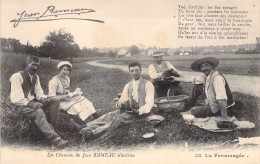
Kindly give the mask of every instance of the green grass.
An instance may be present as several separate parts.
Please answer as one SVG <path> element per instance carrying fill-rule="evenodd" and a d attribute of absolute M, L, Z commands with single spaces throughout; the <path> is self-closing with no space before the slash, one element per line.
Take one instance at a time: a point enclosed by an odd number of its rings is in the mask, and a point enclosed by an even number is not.
<path fill-rule="evenodd" d="M 228 74 L 240 75 L 251 76 L 259 76 L 260 74 L 260 55 L 258 54 L 251 55 L 245 54 L 236 55 L 232 54 L 223 54 L 221 55 L 209 55 L 205 56 L 201 55 L 193 56 L 166 56 L 165 55 L 164 60 L 171 62 L 178 70 L 187 71 L 192 71 L 190 68 L 191 63 L 197 59 L 199 59 L 205 57 L 215 57 L 219 59 L 220 61 L 220 65 L 219 63 L 218 69 L 221 73 Z M 147 57 L 131 58 L 124 57 L 122 58 L 115 58 L 111 60 L 107 61 L 103 61 L 103 63 L 115 64 L 120 65 L 128 65 L 131 61 L 135 60 L 139 61 L 142 65 L 142 66 L 147 68 L 149 64 L 153 63 L 152 57 Z"/>
<path fill-rule="evenodd" d="M 162 125 L 158 128 L 159 132 L 155 140 L 146 142 L 141 139 L 141 135 L 150 130 L 150 125 L 144 121 L 140 121 L 119 127 L 112 132 L 106 133 L 94 140 L 91 140 L 85 143 L 80 143 L 80 137 L 74 132 L 69 132 L 63 137 L 72 143 L 68 150 L 119 149 L 124 148 L 145 147 L 150 144 L 156 142 L 156 146 L 168 145 L 169 144 L 181 145 L 185 142 L 192 146 L 208 145 L 220 143 L 240 137 L 244 137 L 259 136 L 259 98 L 239 93 L 234 93 L 235 99 L 241 101 L 244 106 L 240 110 L 233 111 L 237 117 L 250 121 L 256 124 L 256 128 L 252 130 L 224 133 L 215 133 L 206 131 L 191 125 L 187 125 L 178 113 L 159 113 L 162 115 L 171 119 L 162 123 Z M 131 79 L 128 73 L 122 71 L 117 69 L 109 69 L 88 65 L 84 63 L 73 63 L 73 70 L 70 75 L 72 84 L 72 89 L 79 87 L 83 89 L 83 95 L 87 97 L 94 105 L 98 113 L 101 115 L 109 112 L 115 110 L 115 106 L 113 99 L 117 97 L 117 93 L 122 92 L 124 85 Z M 1 64 L 1 77 L 6 77 L 1 79 L 1 91 L 2 97 L 7 96 L 6 87 L 9 77 L 15 72 L 23 69 L 23 62 L 26 56 L 18 54 L 11 54 L 8 59 L 5 55 L 1 57 L 6 61 Z M 44 91 L 47 93 L 47 85 L 49 80 L 57 73 L 56 68 L 58 61 L 49 61 L 49 59 L 41 59 L 41 65 L 38 74 L 41 78 Z M 5 144 L 9 146 L 16 145 L 21 145 L 35 150 L 42 149 L 49 149 L 47 142 L 43 139 L 39 142 L 29 138 L 24 138 L 17 140 L 9 140 Z M 183 90 L 183 94 L 188 94 L 192 86 L 189 84 L 182 84 Z M 88 72 L 84 71 L 86 70 L 91 70 Z M 148 79 L 148 75 L 144 77 Z M 11 66 L 16 65 L 15 68 Z"/>

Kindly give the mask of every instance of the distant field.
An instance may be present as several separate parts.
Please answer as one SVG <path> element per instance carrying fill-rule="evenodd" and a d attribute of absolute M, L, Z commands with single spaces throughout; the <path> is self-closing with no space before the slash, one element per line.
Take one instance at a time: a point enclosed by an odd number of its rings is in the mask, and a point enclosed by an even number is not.
<path fill-rule="evenodd" d="M 260 74 L 260 54 L 241 54 L 237 55 L 233 54 L 222 54 L 220 55 L 211 55 L 203 56 L 205 55 L 183 56 L 166 56 L 165 55 L 164 60 L 171 62 L 177 69 L 184 71 L 192 71 L 190 68 L 191 63 L 195 60 L 200 58 L 207 57 L 215 57 L 219 59 L 220 61 L 218 68 L 219 71 L 226 74 L 244 75 L 249 76 L 259 76 Z M 113 60 L 107 61 L 102 62 L 105 63 L 123 65 L 128 65 L 131 61 L 135 60 L 139 61 L 142 65 L 144 67 L 148 67 L 149 64 L 153 62 L 152 57 L 140 57 L 136 58 L 128 57 L 124 57 L 120 58 L 114 58 Z"/>

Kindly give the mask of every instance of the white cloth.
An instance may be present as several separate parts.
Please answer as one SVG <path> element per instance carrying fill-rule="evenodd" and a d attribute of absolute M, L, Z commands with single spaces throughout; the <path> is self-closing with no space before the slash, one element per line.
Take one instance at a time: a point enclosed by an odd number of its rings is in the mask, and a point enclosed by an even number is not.
<path fill-rule="evenodd" d="M 215 92 L 216 100 L 226 100 L 227 102 L 227 97 L 225 87 L 225 80 L 221 75 L 217 75 L 214 79 L 213 84 Z M 208 87 L 210 80 L 211 77 L 214 71 L 213 69 L 210 74 L 208 76 L 206 80 L 205 87 L 205 88 L 209 88 Z M 207 97 L 208 97 L 207 92 L 205 92 L 206 96 Z"/>
<path fill-rule="evenodd" d="M 152 108 L 154 104 L 154 88 L 153 84 L 149 81 L 148 80 L 145 86 L 146 95 L 145 100 L 145 105 L 139 108 L 139 115 L 146 114 L 144 113 L 149 113 Z M 130 83 L 126 84 L 124 88 L 121 96 L 118 102 L 123 103 L 129 100 L 128 95 L 128 90 L 129 84 Z M 133 93 L 133 98 L 137 103 L 138 101 L 138 88 L 139 82 L 140 80 L 135 81 L 134 79 L 133 81 L 133 90 L 132 95 Z"/>
<path fill-rule="evenodd" d="M 158 72 L 158 74 L 153 64 L 150 64 L 148 68 L 149 75 L 151 79 L 156 79 L 162 77 L 163 73 L 164 72 Z M 172 69 L 177 72 L 179 71 L 171 64 L 167 61 L 163 61 L 166 63 L 168 69 Z M 156 64 L 160 67 L 158 68 L 162 68 L 162 64 L 158 65 L 159 64 L 155 63 Z"/>
<path fill-rule="evenodd" d="M 11 102 L 15 105 L 22 105 L 27 106 L 28 102 L 35 98 L 34 97 L 34 96 L 30 94 L 30 91 L 28 94 L 28 98 L 25 98 L 24 93 L 22 88 L 23 80 L 23 79 L 20 73 L 16 73 L 12 75 L 10 79 L 11 85 L 11 89 L 10 98 Z M 41 86 L 39 78 L 38 74 L 37 76 L 36 74 L 37 78 L 36 83 L 34 89 L 35 89 L 36 99 L 40 100 L 42 98 L 47 98 L 47 97 L 44 93 Z M 31 79 L 33 78 L 30 75 Z"/>
<path fill-rule="evenodd" d="M 66 113 L 73 115 L 77 115 L 80 119 L 84 121 L 85 120 L 92 114 L 96 112 L 94 107 L 92 103 L 89 100 L 82 96 L 75 96 L 70 98 L 69 98 L 64 101 L 60 102 L 60 109 L 61 109 L 68 112 Z"/>
<path fill-rule="evenodd" d="M 210 117 L 202 118 L 197 118 L 190 114 L 190 111 L 186 111 L 188 112 L 182 112 L 181 114 L 183 117 L 186 123 L 194 125 L 200 128 L 214 132 L 229 132 L 235 130 L 241 130 L 250 129 L 255 127 L 255 124 L 248 121 L 238 121 L 234 115 L 231 119 L 231 117 L 228 117 L 230 122 L 234 122 L 233 123 L 238 126 L 234 129 L 225 129 L 219 128 L 217 127 L 217 123 L 218 121 L 222 121 L 223 118 L 219 116 Z"/>
<path fill-rule="evenodd" d="M 79 118 L 84 121 L 86 119 L 92 114 L 96 112 L 94 107 L 92 103 L 86 98 L 82 96 L 73 96 L 75 97 L 67 98 L 65 100 L 60 102 L 60 108 L 65 111 L 67 111 L 68 114 L 74 115 L 78 115 Z M 49 96 L 56 96 L 57 94 L 61 95 L 63 94 L 67 94 L 69 91 L 70 79 L 71 78 L 67 77 L 64 79 L 63 79 L 65 84 L 62 84 L 61 80 L 57 78 L 59 77 L 58 76 L 54 76 L 49 82 Z M 66 88 L 63 87 L 65 86 Z"/>

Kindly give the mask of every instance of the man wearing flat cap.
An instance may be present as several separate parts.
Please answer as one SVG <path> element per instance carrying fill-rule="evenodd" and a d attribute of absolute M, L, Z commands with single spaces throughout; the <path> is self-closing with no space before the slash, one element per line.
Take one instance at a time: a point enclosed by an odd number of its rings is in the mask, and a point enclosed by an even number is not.
<path fill-rule="evenodd" d="M 45 95 L 41 87 L 39 77 L 36 73 L 40 64 L 40 58 L 33 56 L 29 56 L 26 61 L 26 66 L 25 70 L 16 73 L 12 75 L 10 79 L 11 85 L 10 96 L 8 104 L 14 108 L 13 112 L 28 118 L 33 121 L 38 128 L 49 141 L 57 148 L 62 148 L 68 145 L 68 141 L 61 139 L 60 135 L 56 131 L 59 126 L 60 112 L 59 108 L 60 102 L 58 99 L 50 98 Z M 48 113 L 50 119 L 48 123 L 45 113 Z"/>
<path fill-rule="evenodd" d="M 167 61 L 163 61 L 163 59 L 164 53 L 159 51 L 157 52 L 155 52 L 152 56 L 154 61 L 153 63 L 149 65 L 148 70 L 151 80 L 155 87 L 156 97 L 165 97 L 167 93 L 168 89 L 172 89 L 174 93 L 174 95 L 180 94 L 180 89 L 179 82 L 175 81 L 171 81 L 172 76 L 179 77 L 180 77 L 180 75 L 177 69 L 171 64 Z"/>
<path fill-rule="evenodd" d="M 193 92 L 190 97 L 190 101 L 194 103 L 194 99 L 196 99 L 204 92 L 206 96 L 207 100 L 206 99 L 207 103 L 204 105 L 199 106 L 195 106 L 191 108 L 191 114 L 195 116 L 196 117 L 201 117 L 203 118 L 209 116 L 215 116 L 220 115 L 224 118 L 222 119 L 227 119 L 227 109 L 231 108 L 235 104 L 231 91 L 227 82 L 224 76 L 218 72 L 215 68 L 219 65 L 219 60 L 215 58 L 211 57 L 206 57 L 208 58 L 204 58 L 197 60 L 191 64 L 191 68 L 192 70 L 204 73 L 204 77 L 198 79 L 201 81 L 205 81 L 203 83 L 203 87 L 199 88 L 195 88 L 199 86 L 200 85 L 194 85 L 194 87 L 192 91 Z M 196 79 L 193 79 L 192 82 L 196 81 Z"/>

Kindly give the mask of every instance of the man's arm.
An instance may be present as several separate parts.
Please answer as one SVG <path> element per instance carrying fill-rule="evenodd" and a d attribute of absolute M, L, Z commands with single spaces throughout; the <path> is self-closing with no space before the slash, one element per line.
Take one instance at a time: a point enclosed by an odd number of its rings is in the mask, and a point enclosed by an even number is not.
<path fill-rule="evenodd" d="M 216 102 L 218 102 L 220 107 L 221 115 L 224 119 L 227 119 L 227 107 L 226 109 L 227 105 L 227 101 L 223 100 L 219 100 Z"/>
<path fill-rule="evenodd" d="M 149 113 L 151 110 L 154 104 L 154 88 L 153 84 L 149 81 L 146 83 L 145 90 L 146 92 L 145 105 L 139 108 L 139 115 L 146 114 L 144 113 Z"/>
<path fill-rule="evenodd" d="M 116 104 L 117 109 L 118 108 L 121 108 L 123 103 L 126 103 L 124 102 L 128 101 L 128 88 L 129 84 L 130 83 L 126 84 L 124 88 L 120 98 Z"/>
<path fill-rule="evenodd" d="M 157 73 L 157 72 L 154 67 L 153 64 L 150 64 L 148 68 L 149 75 L 151 79 L 155 79 L 159 78 L 163 76 L 163 72 Z"/>
<path fill-rule="evenodd" d="M 227 97 L 225 87 L 225 82 L 224 78 L 220 75 L 217 75 L 214 79 L 213 84 L 215 91 L 216 96 L 216 100 L 219 104 L 221 113 L 221 116 L 226 119 L 227 117 Z"/>
<path fill-rule="evenodd" d="M 11 102 L 15 105 L 22 105 L 27 106 L 27 104 L 28 104 L 30 100 L 29 99 L 24 97 L 24 93 L 22 87 L 23 79 L 20 73 L 15 73 L 15 74 L 11 76 L 10 80 L 11 84 L 11 89 L 10 98 Z"/>
<path fill-rule="evenodd" d="M 166 64 L 168 69 L 172 69 L 178 73 L 180 76 L 180 73 L 178 71 L 170 62 L 166 61 Z"/>
<path fill-rule="evenodd" d="M 16 105 L 28 106 L 37 109 L 42 107 L 42 104 L 38 102 L 31 101 L 30 99 L 24 97 L 24 93 L 22 87 L 23 79 L 20 73 L 15 73 L 10 79 L 11 84 L 11 88 L 10 99 L 13 104 Z"/>
<path fill-rule="evenodd" d="M 47 97 L 44 93 L 41 86 L 39 78 L 38 74 L 37 76 L 36 74 L 37 78 L 35 86 L 35 89 L 36 99 L 39 100 L 47 98 Z"/>

